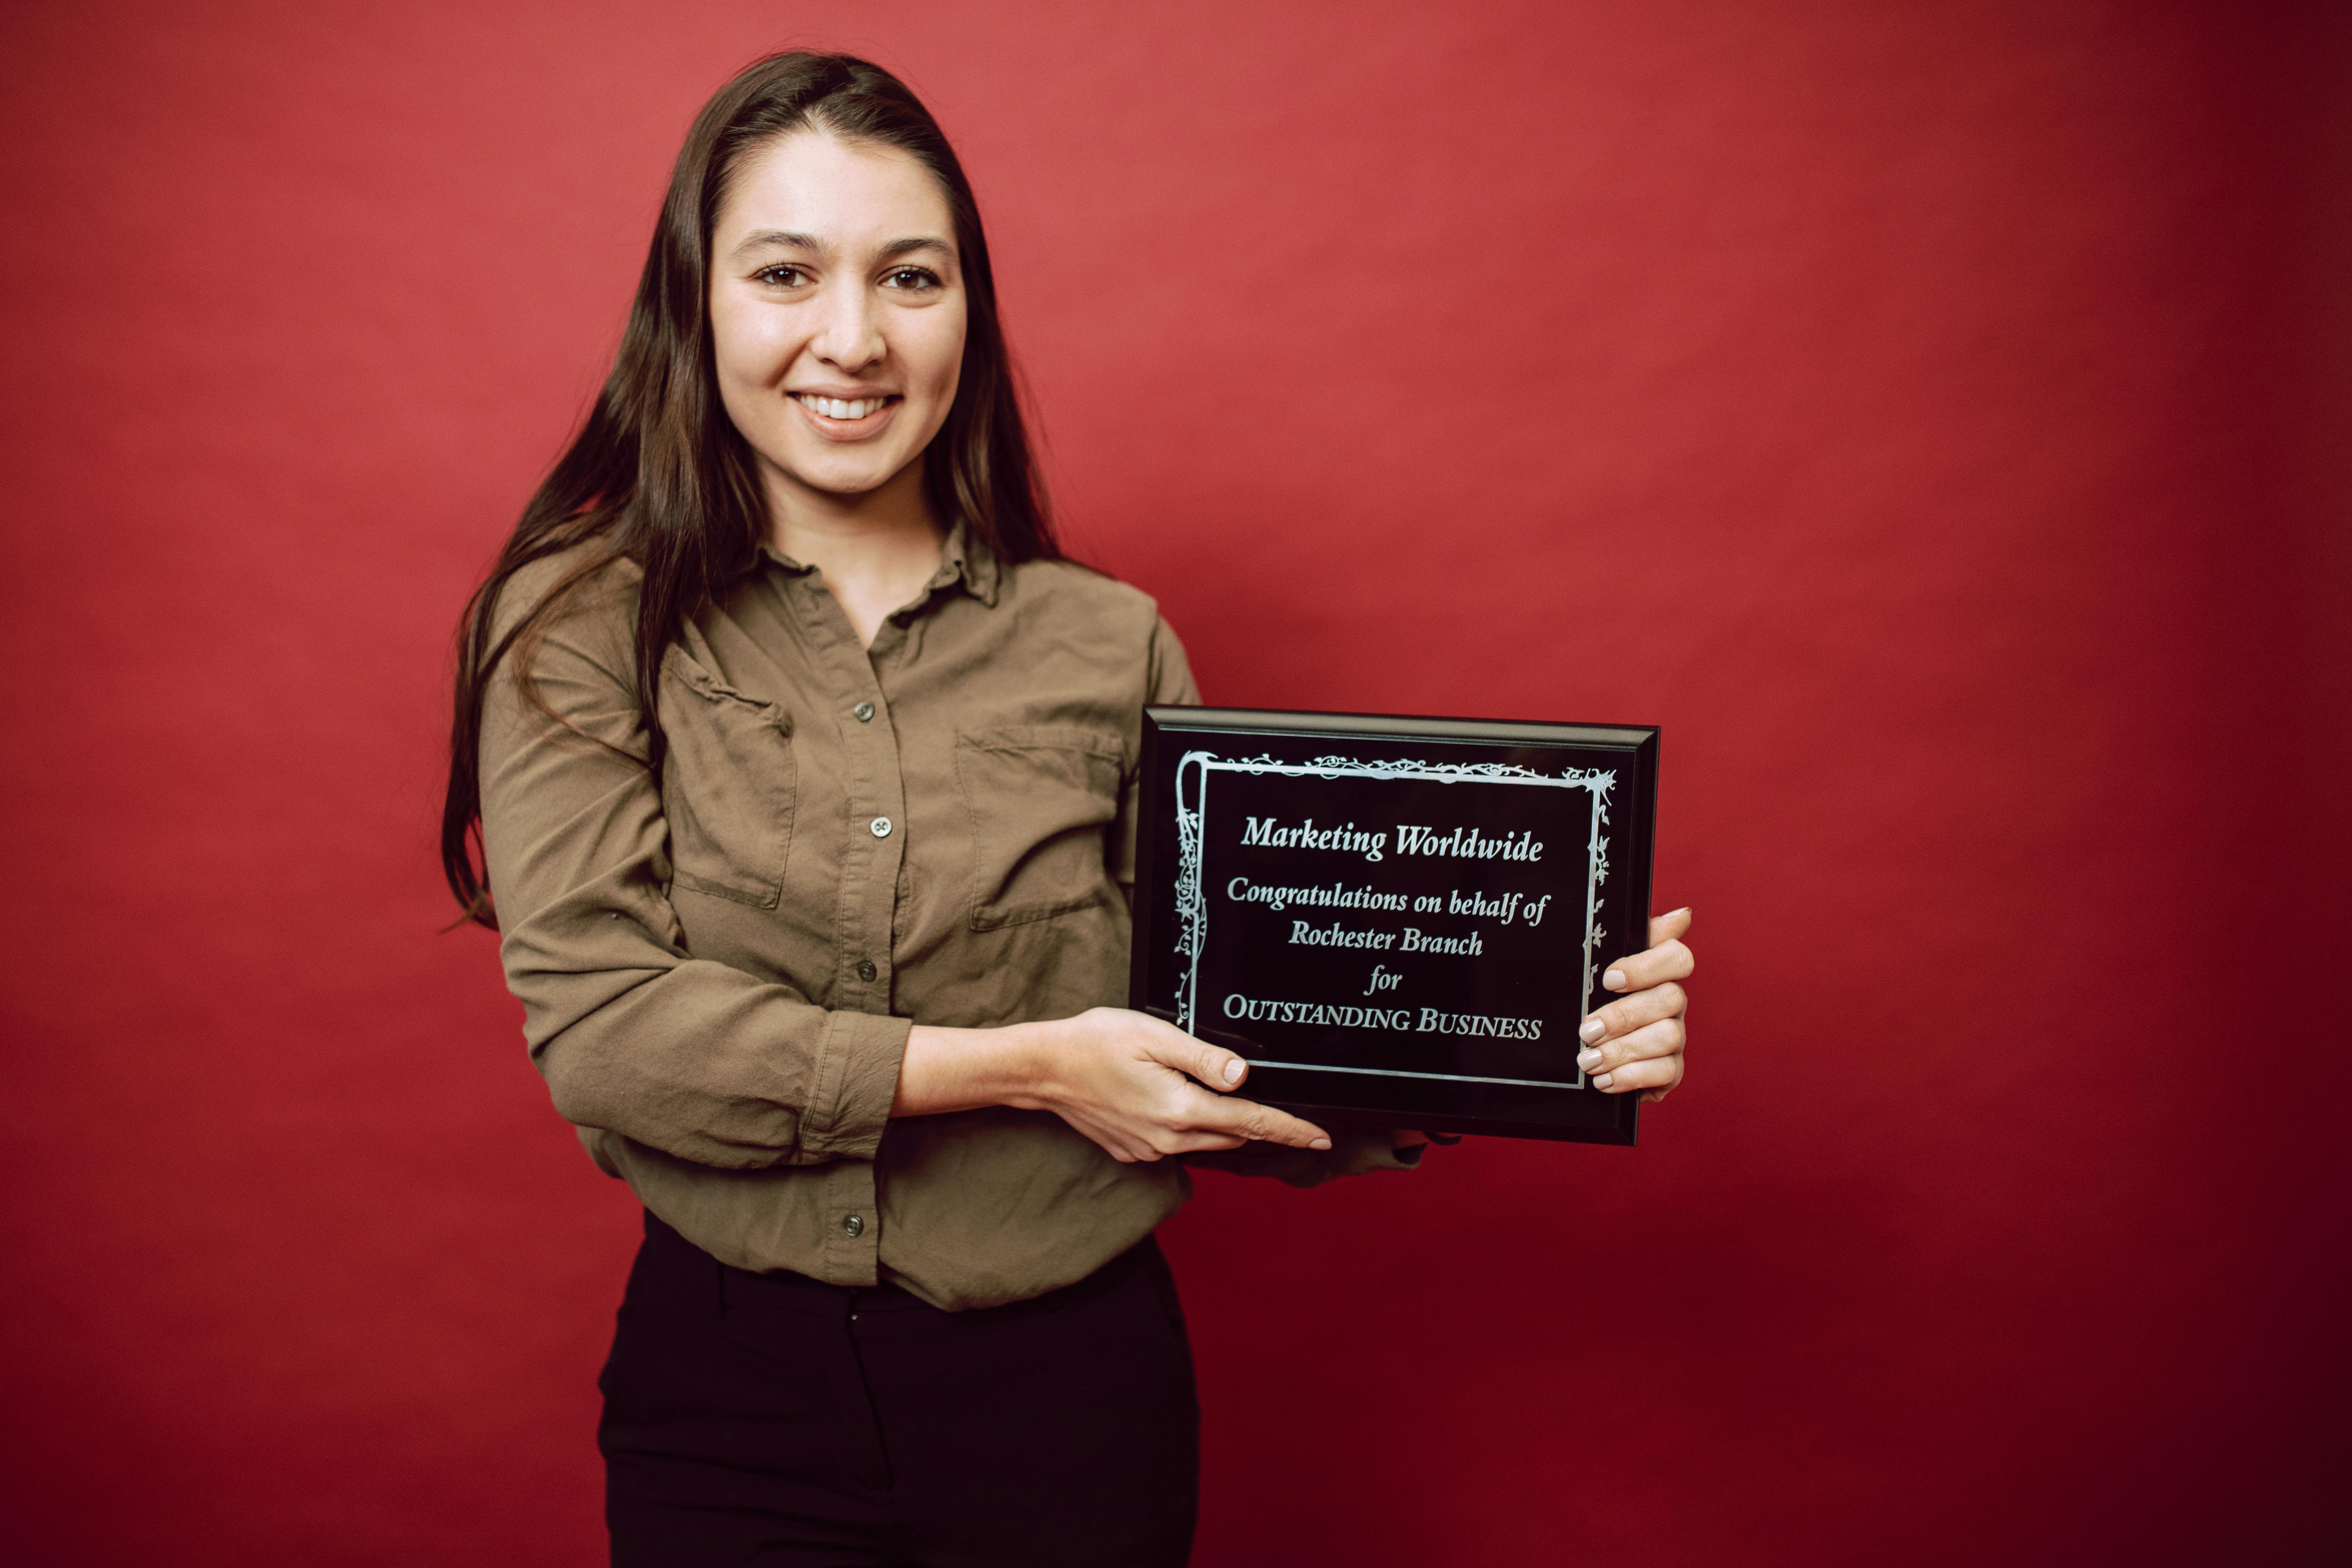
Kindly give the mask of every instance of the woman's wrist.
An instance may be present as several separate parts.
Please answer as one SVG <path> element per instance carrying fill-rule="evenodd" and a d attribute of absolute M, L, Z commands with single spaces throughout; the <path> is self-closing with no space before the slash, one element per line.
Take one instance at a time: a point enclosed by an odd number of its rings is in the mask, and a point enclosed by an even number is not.
<path fill-rule="evenodd" d="M 1024 1110 L 1054 1110 L 1062 1098 L 1066 1077 L 1063 1070 L 1072 1020 L 1053 1020 L 1015 1025 L 1000 1031 L 1004 1037 L 999 1070 L 1003 1074 L 1005 1098 L 1000 1102 Z"/>

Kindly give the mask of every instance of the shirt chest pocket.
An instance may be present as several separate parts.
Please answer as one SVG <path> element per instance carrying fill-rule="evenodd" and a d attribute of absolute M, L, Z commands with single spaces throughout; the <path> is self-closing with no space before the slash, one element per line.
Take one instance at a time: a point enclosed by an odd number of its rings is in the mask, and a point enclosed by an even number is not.
<path fill-rule="evenodd" d="M 959 731 L 955 748 L 956 773 L 969 818 L 971 873 L 970 889 L 971 929 L 985 931 L 1066 913 L 1103 902 L 1113 890 L 1105 859 L 1104 830 L 1115 818 L 1122 766 L 1122 749 L 1118 735 L 1081 727 L 1031 725 Z"/>
<path fill-rule="evenodd" d="M 660 716 L 667 747 L 661 780 L 676 887 L 767 910 L 778 906 L 792 831 L 796 778 L 790 715 L 776 704 L 752 699 L 722 683 L 674 646 L 663 661 L 659 695 Z"/>

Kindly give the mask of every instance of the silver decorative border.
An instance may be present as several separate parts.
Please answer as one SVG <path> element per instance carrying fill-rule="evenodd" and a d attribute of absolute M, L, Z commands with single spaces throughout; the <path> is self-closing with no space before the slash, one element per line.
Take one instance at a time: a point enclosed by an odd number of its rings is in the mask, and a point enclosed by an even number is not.
<path fill-rule="evenodd" d="M 1175 891 L 1179 928 L 1175 950 L 1186 959 L 1176 998 L 1177 1026 L 1190 1034 L 1195 1018 L 1199 962 L 1206 940 L 1207 909 L 1202 882 L 1205 808 L 1209 776 L 1213 772 L 1433 780 L 1582 789 L 1592 797 L 1580 1024 L 1590 1009 L 1596 947 L 1605 933 L 1598 923 L 1598 892 L 1608 873 L 1608 798 L 1617 778 L 1614 770 L 1569 768 L 1552 775 L 1511 763 L 1441 763 L 1411 759 L 1370 763 L 1330 754 L 1304 763 L 1283 763 L 1264 753 L 1255 758 L 1225 760 L 1208 751 L 1185 752 L 1175 771 L 1175 790 L 1179 858 Z M 1360 1072 L 1445 1081 L 1526 1083 L 1544 1087 L 1585 1087 L 1582 1070 L 1568 1084 L 1384 1069 L 1360 1069 L 1263 1061 L 1252 1065 Z M 1186 788 L 1188 769 L 1196 780 L 1189 805 Z"/>

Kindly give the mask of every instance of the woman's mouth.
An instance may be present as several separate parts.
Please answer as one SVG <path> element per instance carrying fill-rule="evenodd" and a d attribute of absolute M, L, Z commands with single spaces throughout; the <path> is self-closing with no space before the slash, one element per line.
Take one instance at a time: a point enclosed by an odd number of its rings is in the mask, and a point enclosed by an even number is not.
<path fill-rule="evenodd" d="M 901 400 L 899 395 L 875 395 L 854 398 L 844 398 L 807 393 L 795 392 L 788 395 L 823 427 L 863 426 Z"/>

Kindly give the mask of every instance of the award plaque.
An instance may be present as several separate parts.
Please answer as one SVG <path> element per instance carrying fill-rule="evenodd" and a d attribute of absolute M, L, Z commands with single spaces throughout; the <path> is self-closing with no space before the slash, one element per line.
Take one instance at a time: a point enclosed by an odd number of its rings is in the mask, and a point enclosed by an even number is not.
<path fill-rule="evenodd" d="M 1131 1005 L 1245 1057 L 1253 1067 L 1243 1093 L 1319 1122 L 1633 1144 L 1639 1096 L 1596 1090 L 1577 1066 L 1578 1029 L 1589 1011 L 1612 999 L 1598 984 L 1608 964 L 1646 946 L 1659 733 L 1657 729 L 1151 706 L 1143 719 Z"/>

